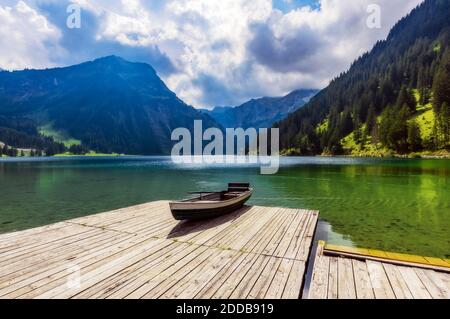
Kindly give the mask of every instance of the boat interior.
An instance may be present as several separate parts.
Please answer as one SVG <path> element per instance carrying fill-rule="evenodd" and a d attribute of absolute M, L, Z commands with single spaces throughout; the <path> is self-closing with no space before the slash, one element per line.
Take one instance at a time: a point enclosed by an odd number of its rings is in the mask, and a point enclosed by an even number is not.
<path fill-rule="evenodd" d="M 243 192 L 234 192 L 222 191 L 224 192 L 207 193 L 197 194 L 200 195 L 193 198 L 182 201 L 185 202 L 190 202 L 207 201 L 214 202 L 230 200 L 243 195 Z"/>
<path fill-rule="evenodd" d="M 196 197 L 182 201 L 185 202 L 192 202 L 205 201 L 214 202 L 230 200 L 243 195 L 243 193 L 250 192 L 250 187 L 249 189 L 250 184 L 246 183 L 229 183 L 227 191 L 215 192 L 202 192 L 192 193 L 197 195 Z"/>

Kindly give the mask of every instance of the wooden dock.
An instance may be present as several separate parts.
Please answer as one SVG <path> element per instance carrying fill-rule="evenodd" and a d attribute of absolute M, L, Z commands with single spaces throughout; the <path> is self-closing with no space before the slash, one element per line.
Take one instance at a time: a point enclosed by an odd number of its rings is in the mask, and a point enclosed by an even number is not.
<path fill-rule="evenodd" d="M 376 250 L 331 246 L 321 242 L 318 247 L 314 263 L 314 268 L 309 293 L 309 299 L 450 299 L 450 260 L 385 252 Z"/>
<path fill-rule="evenodd" d="M 0 235 L 0 298 L 232 298 L 278 298 L 295 299 L 300 297 L 319 212 L 293 209 L 258 207 L 246 207 L 227 216 L 204 222 L 178 222 L 172 219 L 167 201 L 159 201 L 58 223 L 51 225 L 9 234 Z"/>

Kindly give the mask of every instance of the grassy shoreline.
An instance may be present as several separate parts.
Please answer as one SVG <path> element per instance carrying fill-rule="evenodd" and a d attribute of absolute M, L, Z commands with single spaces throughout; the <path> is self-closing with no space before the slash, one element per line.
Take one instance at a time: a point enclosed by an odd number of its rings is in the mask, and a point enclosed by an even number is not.
<path fill-rule="evenodd" d="M 51 157 L 112 157 L 129 156 L 129 155 L 113 153 L 109 154 L 105 153 L 101 153 L 91 152 L 84 154 L 74 154 L 69 152 L 65 152 L 67 153 L 57 154 Z"/>
<path fill-rule="evenodd" d="M 17 156 L 13 157 L 4 155 L 0 156 L 0 158 L 39 158 L 41 157 L 46 158 L 44 157 L 51 158 L 56 158 L 73 157 L 77 157 L 82 158 L 87 157 L 85 158 L 94 157 L 125 157 L 130 156 L 132 155 L 118 154 L 94 153 L 80 154 L 78 154 L 80 155 L 68 153 L 63 153 L 61 154 L 56 154 L 52 156 Z"/>
<path fill-rule="evenodd" d="M 350 154 L 334 155 L 325 153 L 314 155 L 303 155 L 293 150 L 287 151 L 283 150 L 280 154 L 281 157 L 338 157 L 361 158 L 392 158 L 415 159 L 413 158 L 422 159 L 450 159 L 450 152 L 445 150 L 439 151 L 429 151 L 417 152 L 406 154 L 399 154 L 392 152 L 381 152 L 377 153 L 367 152 L 353 152 Z M 73 154 L 68 152 L 66 153 L 58 154 L 48 157 L 59 158 L 70 157 L 83 158 L 106 157 L 118 157 L 141 156 L 147 156 L 145 155 L 134 155 L 111 153 L 113 154 L 91 152 L 86 154 Z M 15 158 L 35 158 L 30 156 L 18 156 Z M 0 158 L 14 158 L 3 154 Z M 163 155 L 153 155 L 156 156 L 165 156 Z M 34 157 L 38 158 L 40 157 L 36 156 Z M 46 157 L 48 156 L 41 156 Z"/>
<path fill-rule="evenodd" d="M 446 150 L 433 151 L 429 151 L 413 152 L 406 154 L 399 154 L 390 150 L 379 151 L 375 152 L 369 151 L 356 151 L 354 150 L 350 153 L 339 155 L 335 155 L 331 154 L 323 153 L 319 155 L 310 155 L 313 156 L 338 157 L 343 157 L 366 158 L 401 158 L 410 159 L 414 158 L 431 159 L 450 159 L 450 152 Z M 296 150 L 290 149 L 292 150 L 285 150 L 281 151 L 280 155 L 286 157 L 305 156 L 309 155 L 302 155 Z"/>

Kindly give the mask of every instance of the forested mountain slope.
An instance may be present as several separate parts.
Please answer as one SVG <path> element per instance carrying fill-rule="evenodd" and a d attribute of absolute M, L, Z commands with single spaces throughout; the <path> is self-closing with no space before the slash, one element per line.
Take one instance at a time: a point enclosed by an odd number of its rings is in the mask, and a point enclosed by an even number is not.
<path fill-rule="evenodd" d="M 386 155 L 395 153 L 402 154 L 426 150 L 432 151 L 449 149 L 450 138 L 450 0 L 426 0 L 406 17 L 399 21 L 391 31 L 387 39 L 376 44 L 370 53 L 365 54 L 353 63 L 350 69 L 332 81 L 329 86 L 317 94 L 308 104 L 275 125 L 280 128 L 281 146 L 287 154 L 323 154 Z"/>
<path fill-rule="evenodd" d="M 150 65 L 142 63 L 132 63 L 114 55 L 69 67 L 43 70 L 29 70 L 9 72 L 0 72 L 0 129 L 0 141 L 16 147 L 22 147 L 26 144 L 39 148 L 38 141 L 30 142 L 33 137 L 42 141 L 47 140 L 42 136 L 50 136 L 67 144 L 80 144 L 82 148 L 104 153 L 118 153 L 148 155 L 170 154 L 172 146 L 171 131 L 181 126 L 192 130 L 195 118 L 203 120 L 204 127 L 219 126 L 214 120 L 181 101 L 164 83 Z M 14 127 L 4 124 L 18 122 Z M 49 154 L 61 151 L 57 149 Z"/>

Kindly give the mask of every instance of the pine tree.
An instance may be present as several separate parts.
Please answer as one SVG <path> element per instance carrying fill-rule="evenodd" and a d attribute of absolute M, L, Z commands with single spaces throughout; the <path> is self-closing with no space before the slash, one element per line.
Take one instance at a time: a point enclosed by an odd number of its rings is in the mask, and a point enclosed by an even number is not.
<path fill-rule="evenodd" d="M 409 150 L 414 152 L 420 150 L 422 146 L 422 140 L 420 134 L 420 129 L 417 124 L 416 120 L 412 120 L 409 124 L 408 129 L 408 136 L 407 141 L 409 146 Z"/>
<path fill-rule="evenodd" d="M 396 118 L 394 129 L 396 133 L 393 137 L 393 143 L 396 147 L 398 152 L 405 152 L 408 148 L 408 144 L 407 140 L 408 136 L 408 120 L 410 116 L 411 112 L 409 107 L 405 104 L 401 110 Z"/>
<path fill-rule="evenodd" d="M 372 106 L 369 108 L 366 122 L 366 133 L 370 135 L 372 135 L 373 130 L 377 123 L 376 122 L 376 116 L 375 109 L 372 104 Z"/>
<path fill-rule="evenodd" d="M 390 147 L 389 136 L 390 129 L 393 123 L 393 116 L 394 112 L 392 107 L 388 106 L 383 112 L 382 115 L 382 119 L 380 125 L 379 134 L 379 138 L 382 144 L 388 147 Z"/>
<path fill-rule="evenodd" d="M 447 49 L 444 54 L 433 82 L 433 90 L 434 94 L 433 97 L 433 107 L 436 114 L 440 114 L 440 109 L 444 103 L 450 104 L 450 49 Z"/>
<path fill-rule="evenodd" d="M 55 155 L 53 148 L 48 147 L 50 148 L 45 149 L 45 152 L 46 156 L 50 157 L 54 155 Z"/>
<path fill-rule="evenodd" d="M 425 80 L 425 74 L 424 76 L 425 71 L 423 66 L 422 64 L 419 68 L 418 74 L 417 77 L 417 87 L 422 88 L 426 87 Z"/>
<path fill-rule="evenodd" d="M 367 143 L 367 135 L 366 131 L 361 129 L 361 139 L 360 144 L 363 149 Z"/>
<path fill-rule="evenodd" d="M 350 111 L 347 111 L 343 114 L 342 121 L 340 124 L 340 130 L 341 130 L 339 138 L 340 137 L 344 137 L 352 132 L 354 128 L 353 120 Z"/>
<path fill-rule="evenodd" d="M 375 145 L 380 142 L 380 138 L 379 127 L 378 123 L 376 123 L 372 130 L 370 134 L 371 138 L 371 142 L 374 146 Z"/>
<path fill-rule="evenodd" d="M 393 108 L 389 107 L 383 112 L 382 117 L 382 121 L 380 125 L 380 139 L 383 144 L 389 148 L 396 150 L 398 152 L 406 152 L 408 149 L 408 141 L 407 143 L 408 135 L 408 121 L 410 114 L 410 110 L 406 104 L 399 110 L 397 107 Z"/>
<path fill-rule="evenodd" d="M 13 157 L 17 157 L 18 153 L 18 150 L 15 148 L 11 148 L 13 147 L 9 148 L 9 156 Z"/>
<path fill-rule="evenodd" d="M 450 103 L 444 102 L 441 107 L 439 119 L 440 127 L 440 133 L 442 137 L 442 141 L 443 147 L 448 147 L 450 143 Z"/>
<path fill-rule="evenodd" d="M 430 99 L 430 94 L 429 89 L 425 88 L 421 88 L 419 92 L 420 92 L 420 98 L 419 102 L 421 105 L 425 105 L 429 103 Z"/>
<path fill-rule="evenodd" d="M 405 87 L 407 86 L 402 86 L 396 103 L 397 108 L 401 109 L 404 105 L 408 105 L 407 106 L 412 113 L 416 110 L 416 102 L 415 98 L 410 91 Z"/>
<path fill-rule="evenodd" d="M 362 132 L 361 128 L 358 128 L 354 130 L 354 134 L 353 137 L 356 144 L 361 144 L 362 142 Z"/>

